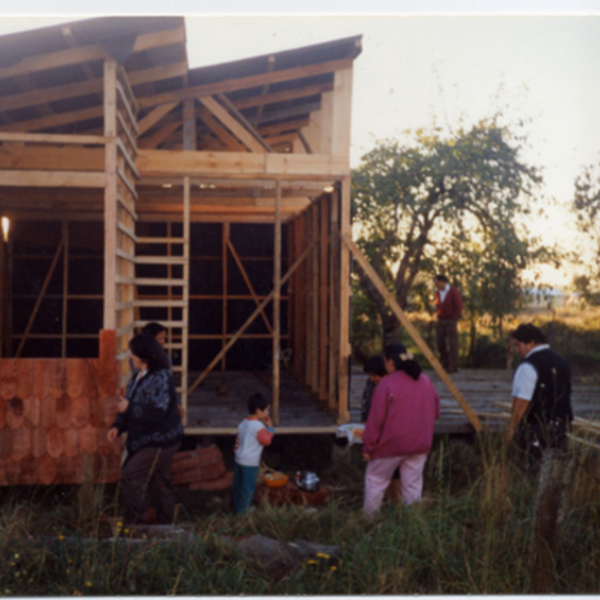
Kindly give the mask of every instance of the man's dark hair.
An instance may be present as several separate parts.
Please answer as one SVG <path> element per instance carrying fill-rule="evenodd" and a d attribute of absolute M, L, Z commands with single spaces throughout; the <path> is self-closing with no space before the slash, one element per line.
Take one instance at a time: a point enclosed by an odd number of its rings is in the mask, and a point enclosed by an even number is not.
<path fill-rule="evenodd" d="M 248 410 L 250 415 L 255 414 L 258 409 L 264 410 L 271 404 L 268 400 L 263 394 L 259 393 L 254 393 L 248 400 Z"/>
<path fill-rule="evenodd" d="M 448 277 L 446 275 L 442 274 L 436 274 L 434 277 L 434 279 L 445 282 L 445 283 L 449 283 Z"/>
<path fill-rule="evenodd" d="M 388 374 L 386 369 L 384 360 L 382 356 L 374 356 L 369 358 L 364 367 L 364 372 L 367 374 L 372 374 L 383 377 Z"/>
<path fill-rule="evenodd" d="M 170 367 L 168 356 L 154 336 L 146 334 L 140 334 L 131 339 L 129 343 L 129 348 L 132 353 L 143 361 L 147 363 L 149 371 L 154 371 L 160 369 L 169 369 Z"/>
<path fill-rule="evenodd" d="M 145 325 L 142 329 L 142 334 L 151 335 L 149 336 L 155 337 L 164 331 L 166 332 L 167 328 L 157 322 L 150 322 Z"/>
<path fill-rule="evenodd" d="M 517 341 L 527 344 L 534 341 L 537 344 L 546 344 L 547 340 L 546 336 L 541 329 L 530 323 L 519 325 L 515 330 L 510 333 L 510 336 Z"/>

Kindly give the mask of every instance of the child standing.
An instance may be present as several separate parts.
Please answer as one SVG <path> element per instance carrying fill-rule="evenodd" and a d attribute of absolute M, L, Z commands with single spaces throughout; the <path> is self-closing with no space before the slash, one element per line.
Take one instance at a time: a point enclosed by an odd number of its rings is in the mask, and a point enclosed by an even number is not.
<path fill-rule="evenodd" d="M 274 435 L 274 431 L 271 425 L 270 412 L 270 405 L 267 399 L 260 393 L 256 393 L 248 399 L 248 410 L 250 415 L 239 424 L 235 445 L 235 461 L 233 491 L 234 512 L 241 515 L 250 508 L 254 495 L 261 455 L 264 446 L 270 445 Z"/>

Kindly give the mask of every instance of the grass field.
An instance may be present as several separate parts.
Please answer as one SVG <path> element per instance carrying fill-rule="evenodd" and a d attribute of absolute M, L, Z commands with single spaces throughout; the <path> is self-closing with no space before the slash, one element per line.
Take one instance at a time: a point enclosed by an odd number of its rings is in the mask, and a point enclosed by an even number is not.
<path fill-rule="evenodd" d="M 531 557 L 529 550 L 534 518 L 535 483 L 517 466 L 514 447 L 506 449 L 498 437 L 452 439 L 438 438 L 426 466 L 425 503 L 405 508 L 389 502 L 372 522 L 361 515 L 363 465 L 356 446 L 350 463 L 331 464 L 321 472 L 323 482 L 333 490 L 331 503 L 313 512 L 299 507 L 276 508 L 263 505 L 245 517 L 233 517 L 218 498 L 187 492 L 181 518 L 193 527 L 196 541 L 179 543 L 154 541 L 141 545 L 129 539 L 125 528 L 117 539 L 105 539 L 112 535 L 99 515 L 118 515 L 117 487 L 93 488 L 85 485 L 71 488 L 3 489 L 0 495 L 0 595 L 141 595 L 160 594 L 197 595 L 502 594 L 533 593 Z M 584 451 L 576 456 L 578 467 L 560 540 L 560 549 L 548 592 L 557 593 L 600 593 L 600 489 L 598 456 Z M 333 563 L 325 557 L 308 563 L 281 576 L 269 576 L 231 542 L 257 533 L 279 540 L 292 541 L 300 539 L 343 547 L 341 561 Z"/>

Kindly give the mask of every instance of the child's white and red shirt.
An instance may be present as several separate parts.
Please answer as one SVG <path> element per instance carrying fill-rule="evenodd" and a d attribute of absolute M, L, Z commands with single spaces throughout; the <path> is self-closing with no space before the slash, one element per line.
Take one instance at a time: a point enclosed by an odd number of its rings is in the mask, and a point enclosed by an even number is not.
<path fill-rule="evenodd" d="M 262 452 L 264 446 L 270 445 L 274 434 L 273 428 L 265 426 L 257 417 L 249 416 L 238 425 L 238 430 L 234 449 L 235 453 L 235 461 L 242 466 L 246 466 L 255 467 L 259 466 Z"/>

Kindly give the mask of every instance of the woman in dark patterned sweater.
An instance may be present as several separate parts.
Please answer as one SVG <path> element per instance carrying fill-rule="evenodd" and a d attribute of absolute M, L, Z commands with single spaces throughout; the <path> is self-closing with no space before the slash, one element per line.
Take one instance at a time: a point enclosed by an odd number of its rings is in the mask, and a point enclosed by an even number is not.
<path fill-rule="evenodd" d="M 114 442 L 120 433 L 127 432 L 127 445 L 128 455 L 121 474 L 121 486 L 125 508 L 125 523 L 143 523 L 145 508 L 145 492 L 148 491 L 149 498 L 156 511 L 158 523 L 171 523 L 174 517 L 175 499 L 170 482 L 171 457 L 178 451 L 183 435 L 183 429 L 177 406 L 177 395 L 168 368 L 167 356 L 155 339 L 148 335 L 138 335 L 129 342 L 134 373 L 127 387 L 126 396 L 119 402 L 119 413 L 108 435 L 109 441 Z"/>

